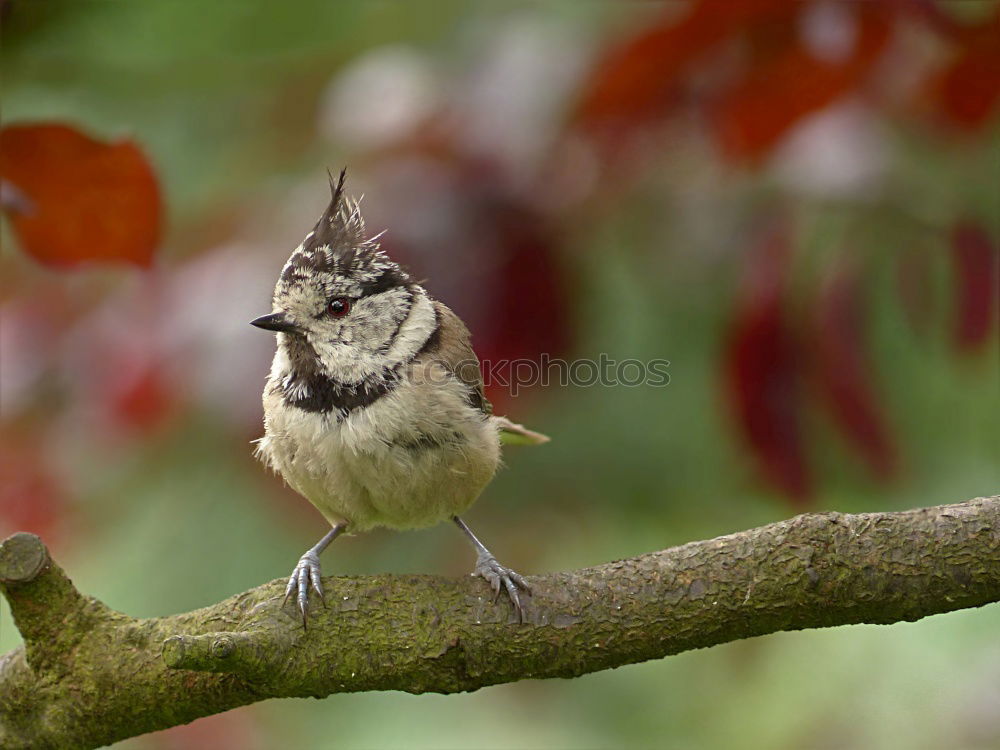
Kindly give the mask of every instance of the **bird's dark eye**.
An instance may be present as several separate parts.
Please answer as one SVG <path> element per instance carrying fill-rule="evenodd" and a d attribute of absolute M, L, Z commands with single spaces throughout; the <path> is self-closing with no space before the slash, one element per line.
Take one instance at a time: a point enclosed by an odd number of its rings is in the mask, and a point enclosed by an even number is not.
<path fill-rule="evenodd" d="M 349 299 L 344 297 L 340 297 L 332 300 L 328 305 L 327 309 L 330 315 L 334 317 L 343 317 L 350 311 L 351 303 Z"/>

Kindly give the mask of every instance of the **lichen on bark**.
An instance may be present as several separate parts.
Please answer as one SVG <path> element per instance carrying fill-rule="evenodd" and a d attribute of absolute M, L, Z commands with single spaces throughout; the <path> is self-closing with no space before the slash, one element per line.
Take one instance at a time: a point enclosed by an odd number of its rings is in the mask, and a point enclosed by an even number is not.
<path fill-rule="evenodd" d="M 1000 496 L 953 505 L 894 513 L 804 515 L 763 527 L 572 572 L 530 578 L 533 594 L 525 603 L 525 624 L 519 624 L 505 599 L 496 603 L 480 579 L 415 576 L 336 577 L 323 580 L 330 607 L 317 610 L 305 631 L 291 607 L 282 608 L 283 582 L 273 581 L 198 611 L 160 618 L 134 619 L 78 592 L 36 536 L 17 533 L 0 544 L 0 585 L 26 644 L 0 657 L 0 748 L 94 747 L 268 698 L 379 690 L 452 693 L 527 678 L 569 677 L 771 632 L 855 623 L 891 623 L 1000 601 Z"/>

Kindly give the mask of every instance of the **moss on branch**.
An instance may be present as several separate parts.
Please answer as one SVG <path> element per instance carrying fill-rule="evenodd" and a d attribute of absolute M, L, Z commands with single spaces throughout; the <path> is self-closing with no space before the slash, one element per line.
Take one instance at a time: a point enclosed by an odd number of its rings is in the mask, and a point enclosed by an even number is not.
<path fill-rule="evenodd" d="M 507 601 L 495 602 L 481 579 L 420 576 L 384 576 L 324 579 L 329 608 L 317 610 L 305 632 L 291 607 L 282 609 L 283 581 L 273 581 L 204 609 L 169 617 L 140 620 L 125 616 L 78 592 L 36 536 L 17 533 L 0 544 L 0 590 L 6 597 L 26 644 L 0 657 L 0 748 L 94 747 L 268 698 L 374 690 L 457 692 L 527 678 L 568 677 L 777 631 L 861 623 L 891 623 L 1000 601 L 1000 496 L 898 513 L 810 514 L 755 529 L 582 570 L 529 578 L 534 593 L 525 603 L 526 624 L 518 625 Z"/>

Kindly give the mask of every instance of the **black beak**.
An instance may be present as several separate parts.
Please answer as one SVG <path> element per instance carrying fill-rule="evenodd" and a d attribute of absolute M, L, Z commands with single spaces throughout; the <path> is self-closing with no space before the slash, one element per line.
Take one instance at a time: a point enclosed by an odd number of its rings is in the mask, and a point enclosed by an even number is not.
<path fill-rule="evenodd" d="M 251 321 L 250 324 L 259 328 L 272 331 L 290 333 L 299 331 L 299 329 L 288 317 L 284 312 L 278 312 L 259 317 Z"/>

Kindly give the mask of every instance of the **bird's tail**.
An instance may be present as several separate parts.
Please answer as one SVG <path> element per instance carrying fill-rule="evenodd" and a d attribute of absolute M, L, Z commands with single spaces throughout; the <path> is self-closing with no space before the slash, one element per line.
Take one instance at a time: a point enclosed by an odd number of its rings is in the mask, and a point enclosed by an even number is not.
<path fill-rule="evenodd" d="M 491 418 L 499 429 L 502 445 L 539 445 L 551 441 L 548 436 L 528 429 L 521 425 L 513 422 L 505 417 L 493 415 Z"/>

